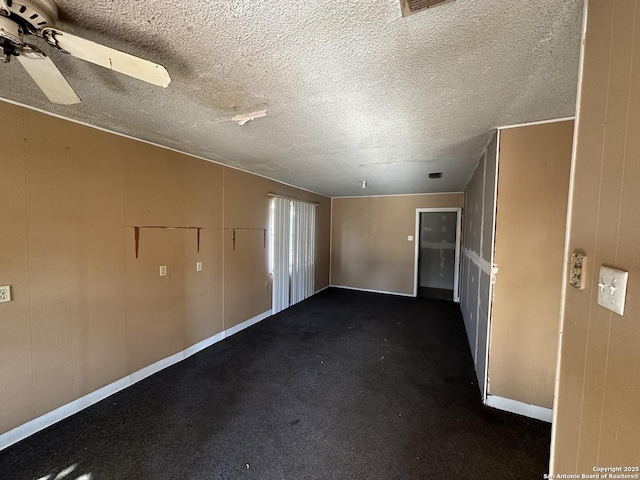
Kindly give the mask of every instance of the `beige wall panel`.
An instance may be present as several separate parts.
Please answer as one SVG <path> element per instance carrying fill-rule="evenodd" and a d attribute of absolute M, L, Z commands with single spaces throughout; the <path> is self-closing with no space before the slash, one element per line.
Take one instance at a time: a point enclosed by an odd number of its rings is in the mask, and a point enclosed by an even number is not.
<path fill-rule="evenodd" d="M 223 166 L 192 158 L 182 157 L 178 159 L 180 163 L 179 168 L 184 172 L 185 184 L 185 189 L 182 201 L 184 206 L 184 217 L 183 221 L 186 226 L 201 226 L 211 229 L 220 229 L 222 225 L 223 177 Z"/>
<path fill-rule="evenodd" d="M 229 168 L 224 168 L 224 184 L 225 190 L 224 207 L 224 228 L 246 228 L 269 229 L 269 208 L 270 204 L 266 193 L 270 192 L 285 195 L 295 196 L 291 189 L 261 177 L 257 177 L 241 171 Z M 306 199 L 301 196 L 296 198 Z"/>
<path fill-rule="evenodd" d="M 603 156 L 607 161 L 607 168 L 602 169 L 600 180 L 601 191 L 607 193 L 600 196 L 598 221 L 597 252 L 594 265 L 604 265 L 616 266 L 616 255 L 620 217 L 610 213 L 620 211 L 622 177 L 624 168 L 627 127 L 627 116 L 618 114 L 628 109 L 629 99 L 629 84 L 631 68 L 631 49 L 624 47 L 625 41 L 633 38 L 634 10 L 622 7 L 614 9 L 613 23 L 616 26 L 612 33 L 609 87 Z M 583 405 L 581 437 L 588 438 L 599 438 L 602 427 L 602 408 L 607 380 L 606 363 L 600 360 L 606 358 L 609 351 L 609 339 L 612 317 L 611 311 L 596 306 L 591 312 L 587 350 L 585 385 L 589 386 L 590 394 L 584 397 Z M 578 471 L 585 471 L 593 467 L 594 459 L 598 454 L 599 444 L 594 442 L 581 442 L 578 459 Z"/>
<path fill-rule="evenodd" d="M 262 230 L 235 230 L 235 250 L 233 239 L 233 230 L 228 229 L 224 231 L 225 265 L 224 273 L 225 293 L 225 305 L 224 328 L 227 329 L 263 313 L 271 309 L 271 280 L 268 269 L 268 257 L 264 243 L 264 234 Z"/>
<path fill-rule="evenodd" d="M 576 168 L 570 243 L 570 250 L 583 249 L 590 259 L 586 288 L 582 293 L 567 287 L 555 438 L 553 471 L 560 473 L 591 473 L 594 465 L 635 466 L 640 455 L 640 445 L 637 440 L 637 426 L 640 421 L 638 403 L 640 384 L 637 374 L 640 328 L 636 319 L 640 316 L 640 257 L 637 212 L 640 207 L 640 195 L 638 189 L 640 145 L 636 132 L 640 126 L 640 31 L 638 24 L 639 1 L 613 1 L 609 2 L 589 2 L 576 155 Z M 598 271 L 602 263 L 630 271 L 625 314 L 622 318 L 597 305 Z M 575 412 L 576 405 L 584 405 L 578 417 Z"/>
<path fill-rule="evenodd" d="M 184 287 L 185 295 L 185 347 L 193 345 L 222 331 L 223 327 L 222 269 L 222 231 L 219 227 L 202 230 L 200 252 L 197 253 L 195 237 L 195 230 L 189 235 L 195 238 L 188 241 L 185 246 L 185 283 Z M 196 264 L 199 260 L 204 264 L 201 272 L 196 272 Z"/>
<path fill-rule="evenodd" d="M 563 328 L 563 351 L 567 350 L 574 353 L 570 355 L 562 355 L 561 371 L 570 371 L 576 373 L 570 378 L 566 378 L 557 394 L 559 404 L 567 407 L 558 411 L 558 418 L 556 422 L 558 426 L 555 442 L 557 451 L 562 452 L 560 456 L 556 458 L 559 470 L 554 471 L 570 472 L 575 470 L 577 460 L 583 397 L 587 332 L 584 323 L 588 322 L 590 306 L 588 300 L 591 293 L 589 283 L 585 290 L 581 291 L 572 288 L 567 289 L 565 314 L 567 318 L 572 317 L 571 321 L 565 321 Z"/>
<path fill-rule="evenodd" d="M 126 375 L 125 307 L 124 296 L 124 270 L 123 217 L 124 213 L 123 164 L 122 155 L 118 155 L 109 136 L 102 132 L 76 125 L 70 125 L 73 136 L 69 145 L 69 159 L 67 163 L 69 187 L 69 262 L 71 289 L 71 318 L 73 323 L 74 393 L 76 397 L 82 396 Z"/>
<path fill-rule="evenodd" d="M 125 176 L 125 226 L 184 226 L 185 216 L 184 199 L 186 187 L 184 164 L 196 160 L 169 150 L 161 149 L 144 143 L 126 139 L 120 139 L 127 153 Z"/>
<path fill-rule="evenodd" d="M 567 121 L 502 130 L 501 135 L 495 251 L 495 262 L 499 270 L 496 279 L 492 316 L 489 381 L 491 394 L 546 408 L 552 408 L 556 360 L 555 354 L 558 334 L 566 216 L 573 128 L 573 121 Z"/>
<path fill-rule="evenodd" d="M 189 235 L 194 239 L 185 245 L 185 284 L 184 289 L 186 297 L 185 332 L 185 348 L 223 331 L 223 308 L 222 285 L 223 260 L 222 251 L 222 236 L 223 166 L 193 159 L 189 159 L 183 162 L 186 186 L 184 201 L 185 216 L 184 225 L 202 226 L 200 252 L 197 251 L 196 231 L 191 231 Z M 202 272 L 196 272 L 196 264 L 199 260 L 204 263 Z"/>
<path fill-rule="evenodd" d="M 0 388 L 0 432 L 11 429 L 33 418 L 32 379 L 30 305 L 28 270 L 26 181 L 24 150 L 24 124 L 20 109 L 7 104 L 0 104 L 0 118 L 12 118 L 16 121 L 6 122 L 0 164 L 0 204 L 4 205 L 0 243 L 0 285 L 11 285 L 13 301 L 0 305 Z"/>
<path fill-rule="evenodd" d="M 316 215 L 317 228 L 316 235 L 316 258 L 315 281 L 315 289 L 318 291 L 329 286 L 330 282 L 331 254 L 331 216 L 332 208 L 330 199 L 322 199 L 322 205 L 316 209 Z"/>
<path fill-rule="evenodd" d="M 640 313 L 640 302 L 637 295 L 628 298 L 625 317 L 613 319 L 611 334 L 608 339 L 610 346 L 606 367 L 606 382 L 604 386 L 604 402 L 602 406 L 601 431 L 595 433 L 599 446 L 598 457 L 612 465 L 626 465 L 640 458 L 640 442 L 637 442 L 639 417 L 638 408 L 638 399 L 640 399 L 640 380 L 637 374 L 637 367 L 640 363 L 640 351 L 637 347 L 640 334 L 637 323 Z M 635 261 L 626 264 L 636 272 L 640 272 L 640 263 L 636 257 Z M 584 457 L 579 468 L 586 472 L 589 468 L 589 460 Z M 581 437 L 582 441 L 595 443 L 593 437 L 588 438 L 585 431 Z M 631 286 L 635 292 L 640 291 L 637 277 Z M 586 418 L 587 422 L 594 420 Z"/>
<path fill-rule="evenodd" d="M 141 231 L 139 257 L 135 258 L 133 235 L 126 240 L 126 276 L 127 334 L 129 365 L 129 373 L 134 372 L 184 349 L 184 335 L 182 323 L 184 311 L 184 252 L 187 242 L 193 241 L 187 230 L 146 229 Z M 167 276 L 159 277 L 159 265 L 167 265 Z"/>
<path fill-rule="evenodd" d="M 640 137 L 634 133 L 640 131 L 640 88 L 640 31 L 637 27 L 627 38 L 633 38 L 633 68 L 628 112 L 636 112 L 629 115 L 626 142 L 625 170 L 622 176 L 621 220 L 617 248 L 616 264 L 630 272 L 627 299 L 624 318 L 613 314 L 608 360 L 602 423 L 603 427 L 600 442 L 600 457 L 621 465 L 633 458 L 640 458 L 640 442 L 634 441 L 638 431 L 637 427 L 640 417 L 638 410 L 638 400 L 640 396 L 640 377 L 633 373 L 635 366 L 640 365 L 640 331 L 637 320 L 640 316 L 640 277 L 640 255 L 638 251 L 638 239 L 640 239 L 640 224 L 637 220 L 637 212 L 640 205 L 640 191 L 637 187 L 640 174 Z"/>
<path fill-rule="evenodd" d="M 254 269 L 251 279 L 252 289 L 252 308 L 254 312 L 265 312 L 271 310 L 272 306 L 272 296 L 271 277 L 269 274 L 269 247 L 268 240 L 262 232 L 250 231 L 248 235 L 250 244 L 255 256 Z"/>
<path fill-rule="evenodd" d="M 90 340 L 92 317 L 92 296 L 95 288 L 93 282 L 96 272 L 93 264 L 94 250 L 92 234 L 92 162 L 85 152 L 79 151 L 74 141 L 70 141 L 68 147 L 70 155 L 66 166 L 68 182 L 68 208 L 67 217 L 69 221 L 68 249 L 69 253 L 70 311 L 72 325 L 73 375 L 73 393 L 76 398 L 84 395 L 92 391 L 92 365 L 90 360 L 91 350 Z M 100 145 L 95 145 L 96 151 L 100 151 Z M 95 138 L 87 131 L 89 137 Z"/>
<path fill-rule="evenodd" d="M 73 363 L 70 276 L 69 265 L 69 185 L 67 165 L 69 155 L 68 146 L 68 131 L 61 122 L 51 121 L 46 117 L 29 112 L 25 117 L 31 131 L 40 133 L 42 137 L 27 136 L 25 147 L 27 182 L 29 269 L 31 300 L 32 348 L 35 415 L 40 415 L 73 400 Z"/>
<path fill-rule="evenodd" d="M 84 218 L 85 226 L 89 221 L 90 233 L 88 240 L 90 247 L 88 258 L 76 258 L 78 267 L 85 261 L 90 265 L 88 282 L 90 286 L 87 302 L 89 306 L 90 320 L 88 343 L 85 347 L 90 365 L 91 389 L 95 390 L 127 375 L 125 277 L 125 248 L 126 232 L 123 228 L 124 214 L 124 159 L 119 149 L 117 138 L 101 132 L 85 129 L 85 131 L 77 136 L 77 148 L 82 148 L 84 161 L 91 161 L 91 195 L 90 199 L 91 209 L 89 218 Z M 100 153 L 96 152 L 97 145 L 101 149 Z"/>
<path fill-rule="evenodd" d="M 596 260 L 593 256 L 596 244 L 597 228 L 594 218 L 598 209 L 598 195 L 600 180 L 601 159 L 597 153 L 603 151 L 604 123 L 606 111 L 607 97 L 599 92 L 607 92 L 608 76 L 600 73 L 609 67 L 603 64 L 610 54 L 611 40 L 611 2 L 589 2 L 589 31 L 588 48 L 583 62 L 582 91 L 594 94 L 582 94 L 580 110 L 576 156 L 580 159 L 574 174 L 574 207 L 572 211 L 570 251 L 579 250 L 588 254 L 591 267 L 586 273 L 586 286 L 584 291 L 566 288 L 566 302 L 561 367 L 562 386 L 558 392 L 558 410 L 555 442 L 556 446 L 555 471 L 566 473 L 575 471 L 577 463 L 582 414 L 585 367 L 589 318 L 592 307 L 590 300 L 596 293 L 597 275 Z M 564 371 L 572 372 L 570 377 L 563 375 Z M 597 17 L 603 20 L 596 22 L 590 20 Z"/>
<path fill-rule="evenodd" d="M 338 198 L 333 199 L 332 232 L 332 255 L 331 268 L 333 285 L 398 293 L 413 294 L 414 286 L 414 270 L 415 248 L 414 242 L 407 241 L 407 235 L 415 235 L 415 217 L 417 208 L 431 208 L 462 207 L 464 199 L 462 194 L 455 194 Z"/>

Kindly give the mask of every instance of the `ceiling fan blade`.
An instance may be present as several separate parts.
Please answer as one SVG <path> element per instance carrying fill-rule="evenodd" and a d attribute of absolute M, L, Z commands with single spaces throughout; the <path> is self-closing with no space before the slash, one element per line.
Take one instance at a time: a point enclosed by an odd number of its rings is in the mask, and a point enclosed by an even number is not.
<path fill-rule="evenodd" d="M 38 58 L 21 55 L 17 58 L 27 72 L 47 97 L 53 103 L 67 105 L 77 104 L 81 101 L 74 91 L 49 57 L 42 55 Z"/>
<path fill-rule="evenodd" d="M 154 63 L 96 43 L 53 28 L 44 28 L 41 35 L 48 43 L 64 52 L 81 59 L 124 74 L 158 86 L 167 87 L 171 81 L 168 73 L 164 67 Z"/>

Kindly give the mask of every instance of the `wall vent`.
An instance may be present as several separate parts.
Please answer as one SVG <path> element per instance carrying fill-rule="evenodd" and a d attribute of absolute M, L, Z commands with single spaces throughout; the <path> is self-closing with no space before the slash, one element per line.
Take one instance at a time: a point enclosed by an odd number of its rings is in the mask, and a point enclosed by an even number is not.
<path fill-rule="evenodd" d="M 438 6 L 454 1 L 455 0 L 400 0 L 401 8 L 403 17 L 406 17 L 415 13 Z"/>

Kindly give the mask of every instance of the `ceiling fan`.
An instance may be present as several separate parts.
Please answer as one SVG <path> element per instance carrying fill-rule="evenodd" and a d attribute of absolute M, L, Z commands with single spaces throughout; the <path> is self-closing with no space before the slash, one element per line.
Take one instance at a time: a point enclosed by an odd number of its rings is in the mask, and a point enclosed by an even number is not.
<path fill-rule="evenodd" d="M 158 86 L 167 87 L 171 80 L 167 71 L 163 66 L 81 38 L 53 28 L 58 16 L 57 5 L 51 0 L 0 0 L 0 60 L 6 64 L 15 56 L 27 72 L 52 103 L 69 105 L 79 103 L 80 99 L 52 61 L 41 49 L 24 41 L 24 37 L 30 35 L 42 38 L 51 46 L 67 54 Z"/>

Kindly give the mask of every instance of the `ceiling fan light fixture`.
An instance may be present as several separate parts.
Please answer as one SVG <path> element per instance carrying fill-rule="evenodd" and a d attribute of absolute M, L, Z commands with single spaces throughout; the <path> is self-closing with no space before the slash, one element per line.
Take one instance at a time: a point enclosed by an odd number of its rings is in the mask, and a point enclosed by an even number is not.
<path fill-rule="evenodd" d="M 35 30 L 38 30 L 51 25 L 55 24 L 58 18 L 58 9 L 55 3 L 51 0 L 16 0 L 10 1 L 6 0 L 6 4 L 9 12 L 19 17 L 28 24 Z"/>
<path fill-rule="evenodd" d="M 23 38 L 29 36 L 40 37 L 51 46 L 66 54 L 157 86 L 167 87 L 171 81 L 169 74 L 163 66 L 149 61 L 61 31 L 52 27 L 58 17 L 58 10 L 54 0 L 0 0 L 0 61 L 8 64 L 12 56 L 16 58 L 39 88 L 52 103 L 64 105 L 72 105 L 80 102 L 80 99 L 50 58 L 37 47 L 26 42 Z"/>

